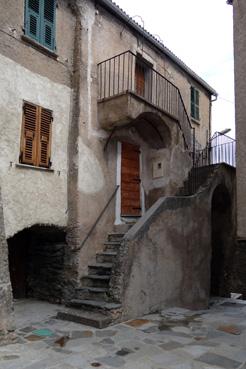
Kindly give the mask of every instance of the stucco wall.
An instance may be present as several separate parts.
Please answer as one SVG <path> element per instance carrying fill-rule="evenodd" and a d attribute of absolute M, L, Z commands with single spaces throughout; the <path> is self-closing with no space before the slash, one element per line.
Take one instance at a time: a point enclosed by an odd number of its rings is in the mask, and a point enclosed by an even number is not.
<path fill-rule="evenodd" d="M 56 48 L 57 60 L 46 55 L 46 53 L 26 42 L 21 38 L 24 34 L 24 9 L 25 0 L 21 0 L 8 2 L 0 0 L 0 46 L 1 54 L 15 61 L 30 70 L 46 77 L 57 83 L 65 84 L 70 86 L 71 82 L 71 76 L 73 61 L 73 49 L 74 35 L 75 19 L 67 0 L 58 0 L 56 10 Z"/>
<path fill-rule="evenodd" d="M 5 236 L 4 225 L 4 221 L 2 205 L 1 190 L 1 185 L 0 188 L 0 340 L 5 339 L 5 335 L 11 330 L 13 329 L 12 300 L 12 295 L 11 286 L 9 278 L 8 267 L 8 253 L 7 244 Z"/>
<path fill-rule="evenodd" d="M 81 27 L 80 45 L 81 49 L 80 91 L 80 115 L 78 127 L 79 140 L 74 137 L 70 136 L 71 153 L 71 162 L 76 163 L 73 167 L 78 168 L 78 179 L 73 175 L 74 187 L 78 192 L 73 206 L 78 215 L 72 229 L 77 230 L 72 237 L 78 247 L 87 234 L 116 187 L 117 181 L 117 141 L 125 140 L 134 143 L 140 143 L 143 160 L 143 171 L 141 177 L 146 198 L 149 194 L 149 203 L 145 203 L 148 208 L 160 196 L 167 193 L 173 195 L 186 178 L 191 163 L 185 150 L 182 136 L 177 124 L 171 120 L 167 122 L 172 133 L 172 143 L 170 148 L 162 150 L 152 150 L 148 144 L 139 138 L 138 133 L 134 133 L 129 126 L 125 132 L 117 131 L 111 139 L 105 151 L 104 149 L 109 135 L 108 131 L 103 130 L 98 119 L 98 106 L 97 99 L 98 93 L 97 64 L 108 58 L 130 49 L 134 52 L 141 52 L 160 72 L 164 74 L 163 57 L 146 43 L 142 45 L 135 35 L 124 24 L 100 7 L 96 8 L 90 0 L 80 1 Z M 79 253 L 80 267 L 81 274 L 86 273 L 88 261 L 95 257 L 95 253 L 102 248 L 107 232 L 112 231 L 118 204 L 114 198 L 109 207 L 90 238 Z M 165 161 L 164 177 L 153 181 L 152 174 L 152 160 L 159 157 Z M 180 73 L 180 79 L 173 81 L 190 92 L 190 85 L 187 81 L 187 77 Z M 204 124 L 208 126 L 209 122 L 205 120 Z M 207 96 L 206 104 L 209 100 Z"/>
<path fill-rule="evenodd" d="M 47 78 L 34 73 L 0 54 L 0 107 L 1 111 L 0 122 L 0 129 L 1 133 L 0 142 L 1 151 L 0 156 L 0 173 L 5 221 L 6 237 L 10 237 L 20 230 L 35 224 L 52 224 L 65 227 L 67 220 L 66 212 L 67 208 L 67 147 L 70 107 L 71 88 L 55 83 Z M 22 110 L 23 100 L 31 102 L 52 110 L 54 117 L 52 125 L 52 142 L 51 155 L 52 167 L 53 171 L 28 169 L 23 167 L 15 167 L 19 162 L 21 125 L 22 121 Z"/>
<path fill-rule="evenodd" d="M 173 83 L 180 89 L 188 114 L 190 114 L 190 87 L 191 85 L 199 89 L 200 93 L 200 114 L 201 118 L 199 122 L 192 122 L 192 126 L 196 128 L 196 138 L 203 147 L 206 145 L 209 131 L 209 112 L 210 98 L 208 92 L 179 67 L 175 64 L 167 57 L 162 54 L 145 41 L 139 36 L 130 31 L 128 27 L 120 21 L 115 18 L 99 6 L 96 14 L 91 8 L 89 15 L 91 20 L 93 45 L 92 46 L 93 51 L 92 55 L 94 59 L 93 74 L 96 74 L 96 64 L 123 52 L 130 50 L 134 53 L 139 53 L 148 61 L 152 64 L 155 69 Z M 107 47 L 102 46 L 107 44 Z"/>
<path fill-rule="evenodd" d="M 246 4 L 244 0 L 233 1 L 234 13 L 234 46 L 235 68 L 235 90 L 236 112 L 236 127 L 237 149 L 237 207 L 238 211 L 237 216 L 238 227 L 237 232 L 237 236 L 242 239 L 246 239 L 246 198 L 245 194 L 246 182 L 246 132 L 245 128 L 246 116 L 246 80 L 245 76 L 246 72 L 245 64 L 246 56 L 246 36 L 245 32 L 246 26 Z"/>
<path fill-rule="evenodd" d="M 111 291 L 115 298 L 122 302 L 123 320 L 132 318 L 170 306 L 177 306 L 195 309 L 202 309 L 207 307 L 210 293 L 210 267 L 212 247 L 212 236 L 218 229 L 216 223 L 212 229 L 212 213 L 217 210 L 212 208 L 212 202 L 214 198 L 215 190 L 222 187 L 229 195 L 229 218 L 224 219 L 227 230 L 220 235 L 220 247 L 222 251 L 224 267 L 221 272 L 220 291 L 224 296 L 230 292 L 230 278 L 232 274 L 232 262 L 234 250 L 235 222 L 235 171 L 224 165 L 217 167 L 213 175 L 200 192 L 193 196 L 187 197 L 172 197 L 160 198 L 148 211 L 126 234 L 122 243 L 117 264 L 114 268 L 111 286 Z"/>

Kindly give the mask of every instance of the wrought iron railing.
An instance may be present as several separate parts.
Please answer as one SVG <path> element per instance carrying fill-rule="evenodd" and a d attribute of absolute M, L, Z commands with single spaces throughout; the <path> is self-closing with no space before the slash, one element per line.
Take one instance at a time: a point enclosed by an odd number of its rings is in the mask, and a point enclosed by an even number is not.
<path fill-rule="evenodd" d="M 127 93 L 132 93 L 176 119 L 182 131 L 187 148 L 191 151 L 193 142 L 192 137 L 192 128 L 189 117 L 184 104 L 180 91 L 175 85 L 154 69 L 140 57 L 135 55 L 130 50 L 102 62 L 98 64 L 98 81 L 99 87 L 98 96 L 98 100 L 101 101 Z"/>

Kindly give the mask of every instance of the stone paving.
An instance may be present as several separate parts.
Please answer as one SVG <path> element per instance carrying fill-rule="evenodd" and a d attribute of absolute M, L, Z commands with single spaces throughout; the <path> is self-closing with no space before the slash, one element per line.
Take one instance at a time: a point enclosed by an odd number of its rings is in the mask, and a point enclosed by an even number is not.
<path fill-rule="evenodd" d="M 17 337 L 14 343 L 0 347 L 0 369 L 89 369 L 93 368 L 110 369 L 114 368 L 131 369 L 210 369 L 214 368 L 237 369 L 246 369 L 246 304 L 243 300 L 221 299 L 212 303 L 209 310 L 197 312 L 176 308 L 164 310 L 161 314 L 154 314 L 119 324 L 100 330 L 74 323 L 56 320 L 54 316 L 61 307 L 36 301 L 19 301 L 15 307 L 17 327 Z"/>

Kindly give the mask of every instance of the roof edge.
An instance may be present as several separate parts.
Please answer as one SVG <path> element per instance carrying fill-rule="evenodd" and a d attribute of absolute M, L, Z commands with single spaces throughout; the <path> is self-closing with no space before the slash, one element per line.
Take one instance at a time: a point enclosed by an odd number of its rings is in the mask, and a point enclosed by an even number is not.
<path fill-rule="evenodd" d="M 205 81 L 192 70 L 180 59 L 157 39 L 146 30 L 142 27 L 129 16 L 117 5 L 110 0 L 96 0 L 96 3 L 100 4 L 109 11 L 119 18 L 129 26 L 140 34 L 153 45 L 172 60 L 182 69 L 186 72 L 212 95 L 217 97 L 218 93 Z M 227 0 L 232 1 L 234 0 Z"/>

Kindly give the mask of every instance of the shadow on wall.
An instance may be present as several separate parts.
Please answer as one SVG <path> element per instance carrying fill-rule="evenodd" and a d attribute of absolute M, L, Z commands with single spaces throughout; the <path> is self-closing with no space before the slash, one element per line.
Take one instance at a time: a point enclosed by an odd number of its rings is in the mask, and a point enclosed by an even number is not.
<path fill-rule="evenodd" d="M 65 239 L 66 234 L 63 229 L 53 226 L 34 226 L 18 233 L 14 236 L 8 239 L 9 265 L 10 276 L 14 298 L 26 298 L 30 297 L 57 303 L 61 302 L 63 297 L 64 279 Z"/>
<path fill-rule="evenodd" d="M 213 296 L 218 296 L 225 297 L 229 296 L 229 291 L 230 280 L 232 254 L 233 250 L 231 246 L 233 241 L 233 236 L 232 231 L 233 227 L 232 220 L 232 205 L 230 195 L 227 189 L 224 185 L 218 185 L 214 191 L 212 199 L 211 210 L 211 275 L 210 294 Z"/>

